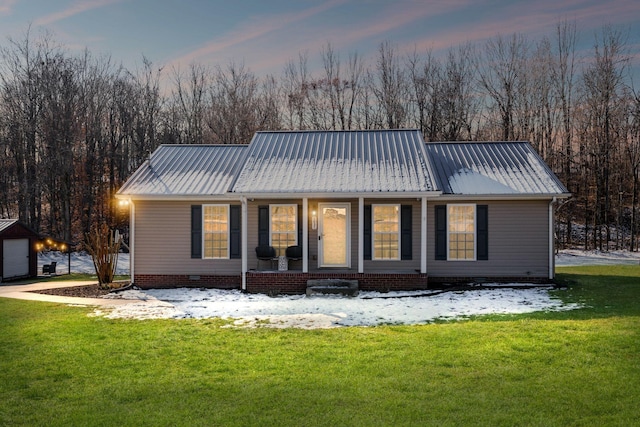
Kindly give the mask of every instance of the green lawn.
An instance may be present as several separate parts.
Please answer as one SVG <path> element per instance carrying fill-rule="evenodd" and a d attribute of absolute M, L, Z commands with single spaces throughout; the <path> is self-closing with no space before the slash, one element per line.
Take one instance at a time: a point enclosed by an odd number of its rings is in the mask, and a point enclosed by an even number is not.
<path fill-rule="evenodd" d="M 568 312 L 479 317 L 471 320 L 418 326 L 361 327 L 314 331 L 224 328 L 220 320 L 113 320 L 87 316 L 93 309 L 0 298 L 0 425 L 86 425 L 327 426 L 401 426 L 520 425 L 627 426 L 640 424 L 640 266 L 560 268 L 559 280 L 570 288 L 556 292 L 568 301 L 585 303 L 586 308 Z"/>

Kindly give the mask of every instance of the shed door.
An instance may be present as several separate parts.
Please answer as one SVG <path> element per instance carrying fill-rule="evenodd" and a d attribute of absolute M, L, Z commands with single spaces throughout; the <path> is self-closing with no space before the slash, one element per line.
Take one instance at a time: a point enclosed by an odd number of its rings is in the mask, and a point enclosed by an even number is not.
<path fill-rule="evenodd" d="M 5 239 L 3 242 L 3 279 L 29 275 L 29 239 Z"/>

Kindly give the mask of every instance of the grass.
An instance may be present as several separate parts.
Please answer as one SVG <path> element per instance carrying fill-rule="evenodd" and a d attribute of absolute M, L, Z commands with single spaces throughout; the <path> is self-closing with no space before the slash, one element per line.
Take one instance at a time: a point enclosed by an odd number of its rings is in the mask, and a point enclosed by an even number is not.
<path fill-rule="evenodd" d="M 221 320 L 113 320 L 87 316 L 91 309 L 0 298 L 0 425 L 113 425 L 336 426 L 391 426 L 528 425 L 623 426 L 638 425 L 640 388 L 640 266 L 620 267 L 581 267 L 560 269 L 559 281 L 569 287 L 556 293 L 564 300 L 583 303 L 586 307 L 574 311 L 505 316 L 484 316 L 465 321 L 416 326 L 392 326 L 309 331 L 225 328 Z"/>

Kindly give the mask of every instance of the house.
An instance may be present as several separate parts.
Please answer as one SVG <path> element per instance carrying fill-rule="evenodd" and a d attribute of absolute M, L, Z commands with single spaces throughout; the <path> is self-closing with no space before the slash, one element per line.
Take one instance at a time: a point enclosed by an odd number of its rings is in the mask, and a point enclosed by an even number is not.
<path fill-rule="evenodd" d="M 0 267 L 0 282 L 15 279 L 33 277 L 37 276 L 37 252 L 36 245 L 39 239 L 38 234 L 26 225 L 16 219 L 0 219 L 0 260 L 2 260 Z"/>
<path fill-rule="evenodd" d="M 309 280 L 320 279 L 356 280 L 361 290 L 421 289 L 430 283 L 483 280 L 545 282 L 554 278 L 554 202 L 569 196 L 567 190 L 527 142 L 479 142 L 425 143 L 418 130 L 378 130 L 374 131 L 281 131 L 256 133 L 249 145 L 161 145 L 122 187 L 116 197 L 130 201 L 130 237 L 132 281 L 141 288 L 189 286 L 240 288 L 250 292 L 303 293 Z M 262 264 L 255 249 L 272 246 L 274 251 Z M 287 248 L 294 246 L 299 253 L 295 260 L 286 259 Z"/>

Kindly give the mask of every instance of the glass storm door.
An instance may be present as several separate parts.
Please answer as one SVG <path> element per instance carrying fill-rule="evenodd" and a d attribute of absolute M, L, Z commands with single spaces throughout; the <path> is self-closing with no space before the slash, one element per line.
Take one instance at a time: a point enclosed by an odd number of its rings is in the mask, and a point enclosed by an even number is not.
<path fill-rule="evenodd" d="M 319 260 L 319 267 L 348 267 L 350 263 L 350 203 L 320 203 L 318 207 L 319 211 L 319 224 L 318 232 L 319 240 L 318 244 Z"/>

